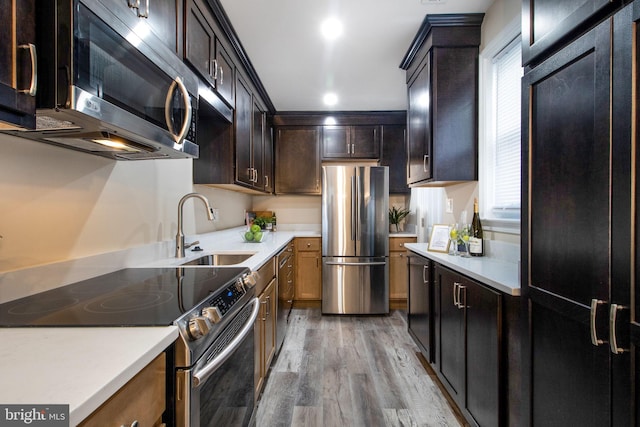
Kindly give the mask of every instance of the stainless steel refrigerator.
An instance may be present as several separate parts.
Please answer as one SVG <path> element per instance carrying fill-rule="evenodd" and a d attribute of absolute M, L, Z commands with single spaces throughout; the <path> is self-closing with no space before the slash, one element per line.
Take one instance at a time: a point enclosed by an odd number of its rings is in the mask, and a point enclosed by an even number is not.
<path fill-rule="evenodd" d="M 388 233 L 388 168 L 373 166 L 323 166 L 322 195 L 322 312 L 328 314 L 376 314 L 389 312 Z"/>

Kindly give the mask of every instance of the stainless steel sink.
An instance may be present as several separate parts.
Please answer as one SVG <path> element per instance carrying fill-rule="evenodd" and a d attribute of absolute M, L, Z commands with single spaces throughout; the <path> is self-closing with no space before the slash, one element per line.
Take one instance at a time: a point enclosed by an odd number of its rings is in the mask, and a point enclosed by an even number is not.
<path fill-rule="evenodd" d="M 203 256 L 181 264 L 182 265 L 199 265 L 222 266 L 226 266 L 238 264 L 246 260 L 256 253 L 219 253 L 217 254 L 211 254 Z"/>

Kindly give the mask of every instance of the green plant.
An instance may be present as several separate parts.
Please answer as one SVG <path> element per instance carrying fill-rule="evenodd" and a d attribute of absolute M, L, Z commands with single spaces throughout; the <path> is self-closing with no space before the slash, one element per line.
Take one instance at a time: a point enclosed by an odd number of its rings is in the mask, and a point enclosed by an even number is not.
<path fill-rule="evenodd" d="M 406 217 L 410 214 L 410 210 L 403 208 L 399 209 L 393 206 L 389 210 L 389 222 L 395 225 L 397 233 L 399 230 L 399 223 Z"/>
<path fill-rule="evenodd" d="M 262 228 L 260 229 L 265 229 L 266 225 L 267 224 L 272 222 L 272 218 L 268 217 L 264 217 L 260 216 L 260 217 L 255 218 L 253 222 L 254 225 L 258 225 Z"/>

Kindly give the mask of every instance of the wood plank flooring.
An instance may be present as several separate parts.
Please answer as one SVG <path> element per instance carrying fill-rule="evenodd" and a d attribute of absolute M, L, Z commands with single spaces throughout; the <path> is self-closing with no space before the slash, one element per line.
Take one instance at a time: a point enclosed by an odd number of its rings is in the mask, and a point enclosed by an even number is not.
<path fill-rule="evenodd" d="M 256 427 L 290 426 L 299 427 L 367 426 L 460 426 L 446 399 L 424 369 L 417 356 L 418 349 L 408 334 L 405 318 L 401 311 L 393 311 L 389 316 L 352 316 L 322 315 L 318 307 L 292 310 L 287 336 L 279 355 L 273 366 L 257 409 Z"/>

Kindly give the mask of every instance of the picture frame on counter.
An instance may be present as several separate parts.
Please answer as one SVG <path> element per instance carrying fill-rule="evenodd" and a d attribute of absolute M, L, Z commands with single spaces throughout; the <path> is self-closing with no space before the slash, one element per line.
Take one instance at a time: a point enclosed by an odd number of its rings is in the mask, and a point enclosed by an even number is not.
<path fill-rule="evenodd" d="M 428 251 L 437 252 L 448 253 L 449 246 L 450 242 L 449 235 L 449 226 L 445 224 L 435 224 L 432 226 L 432 230 L 428 245 Z"/>

